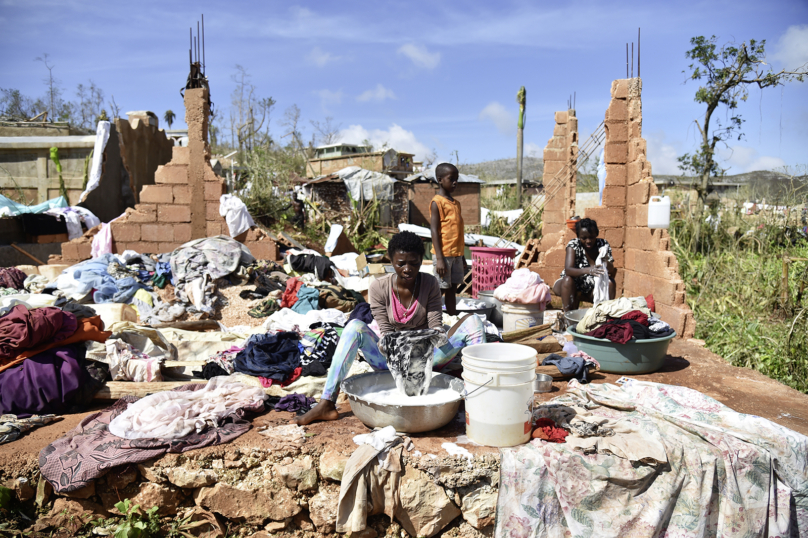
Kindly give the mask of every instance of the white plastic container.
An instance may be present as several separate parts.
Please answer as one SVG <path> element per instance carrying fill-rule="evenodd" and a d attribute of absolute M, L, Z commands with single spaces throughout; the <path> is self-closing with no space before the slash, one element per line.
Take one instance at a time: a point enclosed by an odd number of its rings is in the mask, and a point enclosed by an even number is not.
<path fill-rule="evenodd" d="M 503 332 L 507 332 L 525 329 L 543 324 L 545 304 L 532 304 L 502 303 Z"/>
<path fill-rule="evenodd" d="M 658 196 L 652 196 L 649 201 L 648 206 L 648 227 L 652 229 L 665 229 L 669 228 L 670 220 L 670 198 L 667 196 L 662 197 Z"/>
<path fill-rule="evenodd" d="M 486 446 L 505 447 L 526 443 L 530 438 L 532 428 L 533 390 L 533 380 L 535 376 L 536 352 L 531 348 L 517 344 L 498 343 L 473 345 L 463 349 L 464 378 L 466 390 L 465 406 L 466 412 L 466 434 L 472 441 Z M 469 363 L 485 365 L 482 369 Z M 525 382 L 518 381 L 526 378 Z"/>

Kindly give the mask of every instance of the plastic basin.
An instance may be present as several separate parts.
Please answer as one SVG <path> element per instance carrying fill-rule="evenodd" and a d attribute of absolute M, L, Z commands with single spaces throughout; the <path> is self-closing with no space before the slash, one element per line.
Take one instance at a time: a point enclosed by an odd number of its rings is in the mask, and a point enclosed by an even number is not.
<path fill-rule="evenodd" d="M 573 342 L 579 350 L 584 352 L 596 359 L 600 364 L 602 372 L 618 374 L 642 374 L 655 372 L 662 367 L 668 348 L 671 339 L 677 336 L 675 332 L 663 338 L 633 340 L 623 344 L 618 344 L 606 339 L 591 337 L 579 333 L 571 326 L 567 331 L 573 338 Z"/>

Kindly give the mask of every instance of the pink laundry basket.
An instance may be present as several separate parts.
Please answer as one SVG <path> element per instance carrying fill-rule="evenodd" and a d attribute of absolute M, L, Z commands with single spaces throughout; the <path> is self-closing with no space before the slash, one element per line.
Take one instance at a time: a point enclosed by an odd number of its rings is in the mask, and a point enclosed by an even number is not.
<path fill-rule="evenodd" d="M 514 271 L 514 258 L 518 250 L 509 248 L 475 247 L 471 247 L 472 259 L 472 296 L 476 299 L 479 291 L 493 290 L 506 281 Z"/>

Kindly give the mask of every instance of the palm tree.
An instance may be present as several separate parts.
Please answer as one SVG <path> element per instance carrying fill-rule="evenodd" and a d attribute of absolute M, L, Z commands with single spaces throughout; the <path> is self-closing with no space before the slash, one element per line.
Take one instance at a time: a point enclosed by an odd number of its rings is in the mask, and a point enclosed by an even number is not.
<path fill-rule="evenodd" d="M 517 194 L 519 206 L 521 208 L 522 198 L 522 173 L 523 151 L 523 138 L 525 117 L 526 95 L 526 91 L 523 85 L 517 93 L 517 102 L 519 105 L 519 111 L 517 137 L 517 160 L 516 164 L 517 170 Z"/>
<path fill-rule="evenodd" d="M 164 120 L 168 126 L 169 130 L 170 129 L 176 116 L 174 112 L 170 109 L 165 112 L 164 116 Z"/>

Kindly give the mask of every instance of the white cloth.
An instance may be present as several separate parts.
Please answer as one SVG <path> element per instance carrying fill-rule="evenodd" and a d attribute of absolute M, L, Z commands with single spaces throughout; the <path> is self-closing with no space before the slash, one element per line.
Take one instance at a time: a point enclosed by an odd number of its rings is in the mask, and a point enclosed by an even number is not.
<path fill-rule="evenodd" d="M 335 309 L 312 310 L 304 314 L 300 314 L 288 308 L 284 308 L 269 316 L 263 327 L 265 331 L 294 331 L 296 326 L 302 331 L 308 330 L 313 323 L 322 322 L 334 323 L 343 326 L 346 324 L 348 319 L 345 313 Z"/>
<path fill-rule="evenodd" d="M 11 295 L 0 296 L 0 316 L 4 315 L 18 304 L 21 304 L 30 310 L 43 307 L 53 306 L 58 298 L 58 297 L 49 294 L 23 293 Z"/>
<path fill-rule="evenodd" d="M 253 220 L 248 211 L 246 206 L 242 200 L 235 196 L 227 194 L 223 194 L 220 199 L 220 215 L 224 217 L 228 226 L 231 237 L 235 237 L 245 232 L 255 225 Z"/>
<path fill-rule="evenodd" d="M 524 211 L 523 209 L 510 210 L 506 211 L 500 211 L 488 210 L 487 208 L 481 207 L 481 222 L 484 227 L 490 226 L 492 218 L 505 218 L 508 225 L 512 224 L 521 216 Z"/>
<path fill-rule="evenodd" d="M 532 271 L 527 268 L 522 268 L 514 271 L 506 281 L 495 289 L 493 296 L 501 302 L 528 304 L 545 304 L 550 301 L 550 289 L 543 281 L 539 274 Z"/>
<path fill-rule="evenodd" d="M 336 248 L 339 237 L 342 232 L 343 232 L 344 228 L 341 224 L 332 224 L 330 229 L 330 233 L 324 246 L 324 252 L 328 253 L 333 252 Z"/>
<path fill-rule="evenodd" d="M 599 253 L 594 266 L 602 269 L 602 274 L 594 276 L 594 280 L 595 284 L 593 292 L 593 304 L 596 305 L 602 302 L 609 300 L 609 278 L 606 260 L 609 255 L 610 247 L 608 244 L 603 246 L 599 249 Z"/>
<path fill-rule="evenodd" d="M 147 396 L 130 405 L 126 410 L 110 422 L 109 431 L 114 435 L 128 439 L 154 438 L 165 439 L 180 439 L 195 431 L 200 433 L 208 426 L 216 426 L 225 417 L 244 407 L 254 408 L 263 404 L 264 396 L 263 389 L 233 382 L 223 376 L 211 378 L 203 389 L 192 391 L 164 391 Z"/>
<path fill-rule="evenodd" d="M 82 221 L 88 230 L 100 224 L 100 220 L 90 211 L 85 208 L 77 206 L 69 206 L 71 207 L 53 208 L 45 211 L 45 214 L 64 218 L 68 234 L 68 238 L 71 240 L 83 235 Z"/>
<path fill-rule="evenodd" d="M 37 274 L 33 274 L 28 276 L 27 276 L 24 282 L 24 289 L 28 292 L 37 294 L 42 292 L 45 288 L 49 282 L 47 277 Z"/>
<path fill-rule="evenodd" d="M 602 198 L 605 185 L 606 176 L 607 176 L 605 160 L 605 147 L 601 151 L 597 167 L 597 173 L 599 192 L 599 205 L 602 205 Z"/>
<path fill-rule="evenodd" d="M 113 380 L 119 380 L 137 382 L 149 382 L 162 381 L 162 376 L 160 368 L 160 359 L 156 357 L 151 357 L 139 351 L 129 344 L 120 339 L 110 339 L 105 342 L 106 354 L 106 362 L 110 367 L 110 375 Z"/>
<path fill-rule="evenodd" d="M 110 121 L 99 121 L 97 127 L 96 138 L 93 153 L 93 157 L 88 176 L 88 182 L 86 187 L 79 198 L 80 202 L 85 201 L 87 195 L 99 185 L 102 172 L 103 156 L 110 134 Z"/>

